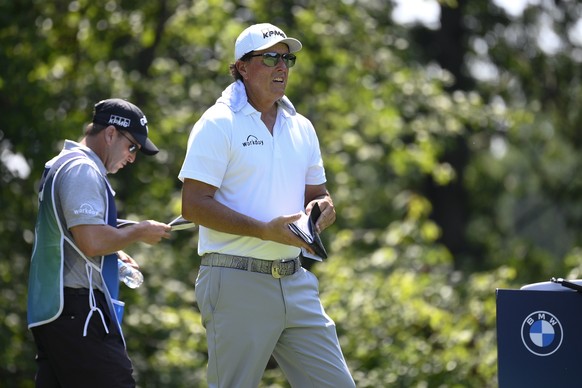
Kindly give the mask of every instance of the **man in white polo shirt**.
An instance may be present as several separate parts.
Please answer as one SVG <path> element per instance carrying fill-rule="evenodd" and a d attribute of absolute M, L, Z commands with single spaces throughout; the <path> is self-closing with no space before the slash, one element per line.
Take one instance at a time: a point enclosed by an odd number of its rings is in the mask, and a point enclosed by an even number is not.
<path fill-rule="evenodd" d="M 301 248 L 311 251 L 308 245 L 291 232 L 288 225 L 299 219 L 302 211 L 309 214 L 316 202 L 322 211 L 315 228 L 321 232 L 335 221 L 335 209 L 325 184 L 326 180 L 318 139 L 310 121 L 298 113 L 285 94 L 290 69 L 296 62 L 295 52 L 301 49 L 301 43 L 273 25 L 265 23 L 251 26 L 240 34 L 235 45 L 235 60 L 230 69 L 235 82 L 226 88 L 214 106 L 210 107 L 195 125 L 189 139 L 187 152 L 179 177 L 183 181 L 182 212 L 184 217 L 200 225 L 198 252 L 202 259 L 195 290 L 207 336 L 209 357 L 208 366 L 208 386 L 213 387 L 258 387 L 269 358 L 273 355 L 293 387 L 355 387 L 340 348 L 334 322 L 325 313 L 319 298 L 317 278 L 301 266 L 300 257 Z"/>

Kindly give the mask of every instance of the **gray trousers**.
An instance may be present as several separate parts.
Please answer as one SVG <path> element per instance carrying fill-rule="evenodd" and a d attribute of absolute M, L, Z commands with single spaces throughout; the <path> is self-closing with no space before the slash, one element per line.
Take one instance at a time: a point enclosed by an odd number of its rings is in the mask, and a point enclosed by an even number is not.
<path fill-rule="evenodd" d="M 270 275 L 228 268 L 201 266 L 196 283 L 195 291 L 207 337 L 209 358 L 208 365 L 208 387 L 228 387 L 255 388 L 259 385 L 269 359 L 272 354 L 293 387 L 303 388 L 318 387 L 351 388 L 355 386 L 339 345 L 334 322 L 325 312 L 319 299 L 318 280 L 313 274 L 302 268 L 295 274 L 278 279 Z"/>

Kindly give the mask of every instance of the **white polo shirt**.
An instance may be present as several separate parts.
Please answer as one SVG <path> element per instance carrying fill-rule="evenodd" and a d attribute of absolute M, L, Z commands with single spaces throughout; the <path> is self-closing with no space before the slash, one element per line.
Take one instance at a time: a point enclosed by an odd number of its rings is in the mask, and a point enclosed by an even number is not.
<path fill-rule="evenodd" d="M 279 104 L 277 120 L 272 135 L 261 120 L 260 115 L 246 100 L 246 93 L 242 103 L 233 102 L 223 94 L 215 105 L 208 109 L 194 126 L 189 138 L 187 153 L 178 179 L 183 180 L 187 178 L 197 180 L 217 187 L 215 199 L 231 209 L 261 221 L 267 222 L 279 216 L 292 214 L 304 210 L 305 186 L 323 184 L 326 180 L 318 141 L 314 128 L 309 120 L 296 112 L 288 100 L 286 105 Z M 295 257 L 299 254 L 299 248 L 270 241 L 224 233 L 200 226 L 198 251 L 199 255 L 214 252 L 271 260 Z M 237 82 L 225 90 L 238 95 L 239 100 L 244 90 L 242 83 Z"/>

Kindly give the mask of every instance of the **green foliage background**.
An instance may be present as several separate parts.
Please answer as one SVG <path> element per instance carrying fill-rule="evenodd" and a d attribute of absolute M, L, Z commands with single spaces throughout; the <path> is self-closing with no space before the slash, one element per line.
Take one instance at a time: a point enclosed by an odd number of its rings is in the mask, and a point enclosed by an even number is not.
<path fill-rule="evenodd" d="M 36 187 L 45 162 L 60 150 L 63 138 L 79 139 L 96 101 L 111 97 L 126 98 L 142 107 L 149 119 L 152 139 L 163 151 L 154 158 L 143 158 L 112 177 L 121 218 L 170 220 L 181 211 L 179 172 L 190 128 L 231 81 L 228 71 L 236 36 L 249 24 L 267 21 L 278 25 L 305 45 L 291 74 L 288 94 L 300 112 L 312 120 L 321 140 L 328 176 L 328 185 L 335 199 L 339 219 L 323 236 L 332 258 L 311 268 L 320 278 L 321 295 L 329 315 L 336 321 L 344 352 L 358 387 L 495 387 L 496 383 L 495 288 L 519 287 L 554 275 L 580 277 L 582 204 L 579 200 L 582 138 L 580 44 L 570 32 L 582 12 L 575 2 L 529 5 L 521 16 L 509 16 L 490 1 L 442 0 L 440 26 L 398 25 L 390 18 L 393 2 L 373 0 L 191 1 L 182 0 L 38 1 L 0 1 L 0 218 L 0 313 L 0 380 L 5 387 L 33 387 L 35 345 L 26 326 L 26 290 L 36 211 Z M 205 387 L 206 344 L 193 289 L 198 267 L 196 231 L 183 231 L 157 246 L 136 245 L 127 250 L 140 262 L 146 279 L 142 288 L 121 290 L 126 303 L 125 332 L 139 387 Z M 562 45 L 553 52 L 539 45 L 540 20 L 549 20 Z M 265 371 L 264 386 L 286 386 L 284 377 L 274 363 Z M 494 76 L 479 76 L 476 65 L 488 66 Z M 15 170 L 19 154 L 27 166 Z"/>

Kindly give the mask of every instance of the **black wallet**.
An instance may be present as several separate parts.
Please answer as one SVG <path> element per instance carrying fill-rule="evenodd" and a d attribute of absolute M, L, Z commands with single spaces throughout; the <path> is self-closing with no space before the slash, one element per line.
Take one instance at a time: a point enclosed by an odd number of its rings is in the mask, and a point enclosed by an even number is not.
<path fill-rule="evenodd" d="M 298 236 L 308 243 L 317 256 L 325 260 L 328 256 L 319 235 L 316 231 L 315 224 L 321 213 L 319 205 L 315 202 L 309 217 L 305 216 L 293 223 L 289 224 L 289 228 Z"/>

